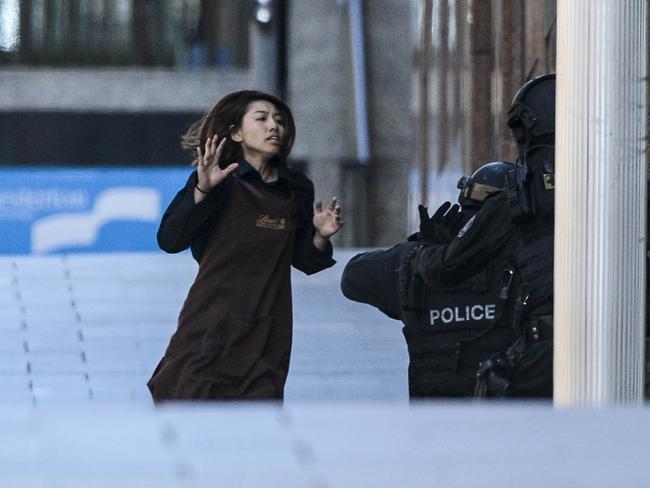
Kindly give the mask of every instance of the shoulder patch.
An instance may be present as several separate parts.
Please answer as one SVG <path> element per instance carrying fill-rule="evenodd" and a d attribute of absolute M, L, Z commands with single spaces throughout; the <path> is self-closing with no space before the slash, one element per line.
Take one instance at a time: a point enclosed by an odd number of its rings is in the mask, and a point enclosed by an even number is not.
<path fill-rule="evenodd" d="M 476 218 L 476 214 L 470 218 L 467 222 L 460 230 L 457 235 L 457 238 L 462 238 L 471 227 L 473 224 Z"/>

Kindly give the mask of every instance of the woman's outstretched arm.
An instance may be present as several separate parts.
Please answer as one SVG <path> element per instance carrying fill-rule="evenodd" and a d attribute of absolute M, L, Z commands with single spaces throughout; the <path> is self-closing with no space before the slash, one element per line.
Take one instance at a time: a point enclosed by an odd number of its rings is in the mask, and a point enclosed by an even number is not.
<path fill-rule="evenodd" d="M 296 195 L 299 204 L 294 254 L 292 265 L 297 269 L 307 274 L 312 274 L 332 266 L 337 262 L 332 258 L 333 248 L 329 238 L 318 234 L 314 224 L 314 185 L 305 175 L 294 170 L 290 170 L 295 184 Z"/>
<path fill-rule="evenodd" d="M 197 175 L 194 171 L 188 179 L 184 188 L 179 191 L 163 215 L 157 234 L 158 245 L 164 251 L 170 253 L 179 253 L 192 245 L 196 237 L 201 234 L 209 220 L 213 220 L 220 211 L 226 204 L 229 184 L 225 182 L 209 191 L 199 203 L 194 202 L 197 182 Z"/>
<path fill-rule="evenodd" d="M 184 250 L 191 246 L 196 237 L 201 231 L 211 216 L 213 226 L 216 215 L 225 206 L 229 187 L 227 183 L 228 177 L 238 166 L 237 162 L 230 164 L 224 169 L 219 168 L 219 161 L 226 139 L 224 138 L 217 144 L 218 137 L 207 138 L 204 148 L 197 147 L 197 169 L 190 177 L 185 186 L 176 196 L 164 214 L 157 236 L 158 243 L 161 249 L 170 253 L 176 253 Z M 198 260 L 202 250 L 192 249 L 194 256 Z"/>

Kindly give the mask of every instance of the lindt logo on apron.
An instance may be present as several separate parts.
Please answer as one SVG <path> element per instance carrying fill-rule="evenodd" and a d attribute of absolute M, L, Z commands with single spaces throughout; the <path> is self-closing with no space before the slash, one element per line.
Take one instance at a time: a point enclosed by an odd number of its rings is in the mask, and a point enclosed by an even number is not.
<path fill-rule="evenodd" d="M 271 216 L 267 214 L 263 214 L 259 216 L 256 222 L 256 226 L 262 228 L 277 230 L 285 230 L 287 226 L 285 218 L 271 218 Z"/>

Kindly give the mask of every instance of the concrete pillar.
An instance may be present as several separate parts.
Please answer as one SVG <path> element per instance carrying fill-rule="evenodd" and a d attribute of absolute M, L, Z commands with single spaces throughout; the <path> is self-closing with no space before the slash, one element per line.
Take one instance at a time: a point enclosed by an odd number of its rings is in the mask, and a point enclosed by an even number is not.
<path fill-rule="evenodd" d="M 256 89 L 273 94 L 279 95 L 280 90 L 279 83 L 279 27 L 280 23 L 279 18 L 280 13 L 277 0 L 258 0 L 253 3 L 253 10 L 250 22 L 250 45 L 251 75 L 252 85 Z"/>
<path fill-rule="evenodd" d="M 468 115 L 468 146 L 465 152 L 471 164 L 493 160 L 496 155 L 494 135 L 494 121 L 492 107 L 492 80 L 494 68 L 494 48 L 492 26 L 493 19 L 491 2 L 473 0 L 468 4 L 471 22 L 468 28 L 470 65 L 470 85 Z"/>
<path fill-rule="evenodd" d="M 433 0 L 421 0 L 420 7 L 418 42 L 416 63 L 418 69 L 417 76 L 417 123 L 416 156 L 420 182 L 419 190 L 420 194 L 419 203 L 426 204 L 429 198 L 429 179 L 431 146 L 430 129 L 431 121 L 429 95 L 431 88 L 432 40 L 432 22 Z"/>
<path fill-rule="evenodd" d="M 493 2 L 495 19 L 495 92 L 494 96 L 495 112 L 494 125 L 497 145 L 496 152 L 496 158 L 514 162 L 517 156 L 517 148 L 511 133 L 505 122 L 507 112 L 510 106 L 514 95 L 522 84 L 526 81 L 523 67 L 525 51 L 525 41 L 524 6 L 521 0 L 497 0 Z"/>
<path fill-rule="evenodd" d="M 433 169 L 439 172 L 445 169 L 448 162 L 450 150 L 450 138 L 451 132 L 449 128 L 450 123 L 449 116 L 450 109 L 449 102 L 449 81 L 450 75 L 449 71 L 450 57 L 449 49 L 450 17 L 449 0 L 439 0 L 437 15 L 439 19 L 437 33 L 438 37 L 434 60 L 435 70 L 437 81 L 437 100 L 435 113 L 436 125 L 435 143 L 436 147 L 436 154 L 434 159 Z"/>
<path fill-rule="evenodd" d="M 645 271 L 645 167 L 646 105 L 646 0 L 558 0 L 556 150 L 555 302 L 555 402 L 559 405 L 601 405 L 617 403 L 639 403 L 642 399 Z"/>
<path fill-rule="evenodd" d="M 458 165 L 463 172 L 467 159 L 464 154 L 463 134 L 463 112 L 465 108 L 463 96 L 463 84 L 465 81 L 465 54 L 466 34 L 465 34 L 467 22 L 467 7 L 466 0 L 456 0 L 454 18 L 455 41 L 453 44 L 451 54 L 451 63 L 453 94 L 451 102 L 452 110 L 450 118 L 451 134 L 456 149 L 455 153 L 458 160 L 457 167 Z"/>
<path fill-rule="evenodd" d="M 523 19 L 525 27 L 524 37 L 525 41 L 525 61 L 524 68 L 526 80 L 534 77 L 548 72 L 547 68 L 545 64 L 546 58 L 546 52 L 544 42 L 546 26 L 546 2 L 540 1 L 526 2 Z"/>
<path fill-rule="evenodd" d="M 412 57 L 406 54 L 412 52 L 412 35 L 410 19 L 411 0 L 373 0 L 364 2 L 366 28 L 368 98 L 370 140 L 369 189 L 369 205 L 371 245 L 388 246 L 400 241 L 407 235 L 407 210 L 408 176 L 410 164 L 414 156 L 413 152 L 415 137 L 414 125 L 409 104 L 412 99 Z"/>
<path fill-rule="evenodd" d="M 344 6 L 333 1 L 321 2 L 292 1 L 288 10 L 288 70 L 290 74 L 288 81 L 288 100 L 296 120 L 297 135 L 292 157 L 305 160 L 308 168 L 308 174 L 315 184 L 316 198 L 327 202 L 333 196 L 338 197 L 344 211 L 345 227 L 334 238 L 335 245 L 348 245 L 351 223 L 347 218 L 356 212 L 346 195 L 341 193 L 340 181 L 341 177 L 340 161 L 354 158 L 355 139 L 354 122 L 354 98 L 348 35 L 349 31 L 347 12 Z"/>

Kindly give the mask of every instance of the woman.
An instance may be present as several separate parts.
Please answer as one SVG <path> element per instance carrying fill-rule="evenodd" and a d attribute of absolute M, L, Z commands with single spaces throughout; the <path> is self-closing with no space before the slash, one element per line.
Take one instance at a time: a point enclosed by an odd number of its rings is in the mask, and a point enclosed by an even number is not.
<path fill-rule="evenodd" d="M 191 127 L 183 139 L 183 147 L 196 152 L 196 169 L 165 212 L 157 235 L 160 248 L 173 254 L 189 247 L 200 268 L 180 313 L 178 327 L 164 355 L 148 384 L 154 401 L 185 399 L 281 399 L 288 370 L 292 336 L 291 265 L 310 275 L 335 264 L 329 239 L 342 227 L 341 210 L 334 198 L 325 210 L 319 201 L 314 207 L 313 183 L 301 173 L 287 166 L 287 159 L 295 138 L 295 127 L 290 108 L 277 97 L 256 91 L 240 91 L 225 96 L 200 120 Z"/>

